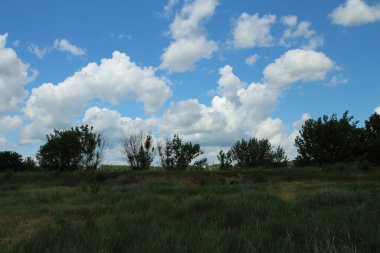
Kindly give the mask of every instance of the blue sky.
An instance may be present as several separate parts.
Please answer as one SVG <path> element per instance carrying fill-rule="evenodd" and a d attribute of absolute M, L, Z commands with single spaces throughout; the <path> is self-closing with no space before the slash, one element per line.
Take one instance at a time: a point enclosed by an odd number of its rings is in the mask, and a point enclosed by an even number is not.
<path fill-rule="evenodd" d="M 293 142 L 303 121 L 311 117 L 315 118 L 324 114 L 343 113 L 346 109 L 362 123 L 376 110 L 380 112 L 380 2 L 365 0 L 331 0 L 313 1 L 291 0 L 287 1 L 275 0 L 260 1 L 256 0 L 168 0 L 162 1 L 132 0 L 128 1 L 114 0 L 40 0 L 36 1 L 2 0 L 0 22 L 0 150 L 17 150 L 24 155 L 33 156 L 45 139 L 45 135 L 54 128 L 64 129 L 81 124 L 90 124 L 105 135 L 109 144 L 106 163 L 123 163 L 118 141 L 123 133 L 136 129 L 152 130 L 157 141 L 177 132 L 184 139 L 202 144 L 211 163 L 216 157 L 216 151 L 230 147 L 236 139 L 252 137 L 267 138 L 275 145 L 283 145 L 291 158 L 295 155 Z"/>

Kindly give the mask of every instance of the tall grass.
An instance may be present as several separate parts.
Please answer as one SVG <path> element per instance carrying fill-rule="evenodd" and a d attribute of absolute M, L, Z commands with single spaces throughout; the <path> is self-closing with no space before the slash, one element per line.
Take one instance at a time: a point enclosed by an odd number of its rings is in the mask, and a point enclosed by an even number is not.
<path fill-rule="evenodd" d="M 0 174 L 0 252 L 221 252 L 380 252 L 380 185 L 374 174 L 345 175 L 340 179 L 334 178 L 328 181 L 324 180 L 324 176 L 310 180 L 307 172 L 301 171 L 300 176 L 293 175 L 293 179 L 279 171 L 253 171 L 243 175 L 243 179 L 231 185 L 229 178 L 234 176 L 236 172 L 215 172 L 206 173 L 194 172 L 165 174 L 160 172 L 129 172 L 125 174 L 109 174 L 99 179 L 95 173 L 62 174 L 40 173 L 33 174 L 17 173 L 10 177 Z M 88 190 L 94 185 L 97 190 Z"/>

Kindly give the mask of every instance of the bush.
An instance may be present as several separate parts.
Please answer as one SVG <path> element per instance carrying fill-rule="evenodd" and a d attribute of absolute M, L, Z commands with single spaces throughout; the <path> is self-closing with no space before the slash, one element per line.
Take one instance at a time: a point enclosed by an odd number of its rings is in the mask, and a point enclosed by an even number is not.
<path fill-rule="evenodd" d="M 282 147 L 277 147 L 274 151 L 274 148 L 267 139 L 263 139 L 259 140 L 255 138 L 252 138 L 247 141 L 243 139 L 236 142 L 233 146 L 231 150 L 233 156 L 233 160 L 237 162 L 237 166 L 245 168 L 251 168 L 259 166 L 281 166 L 286 165 L 288 160 Z"/>
<path fill-rule="evenodd" d="M 122 137 L 122 147 L 123 151 L 126 156 L 128 162 L 132 169 L 133 170 L 144 170 L 149 169 L 153 161 L 155 154 L 155 150 L 153 146 L 153 138 L 151 134 L 146 134 L 142 131 L 137 133 L 133 132 L 126 136 Z"/>
<path fill-rule="evenodd" d="M 223 170 L 226 170 L 232 167 L 233 158 L 233 154 L 231 150 L 227 151 L 225 154 L 223 150 L 220 150 L 219 154 L 217 155 L 218 161 L 219 159 L 220 164 L 219 168 Z"/>
<path fill-rule="evenodd" d="M 158 149 L 162 167 L 166 170 L 183 170 L 187 169 L 192 161 L 199 156 L 203 154 L 199 144 L 192 144 L 191 142 L 183 143 L 182 142 L 178 135 L 174 135 L 173 139 L 166 141 L 165 145 L 159 144 Z M 207 160 L 208 159 L 204 158 L 199 161 L 194 161 L 194 167 L 198 169 L 203 167 L 207 164 Z"/>
<path fill-rule="evenodd" d="M 93 127 L 86 126 L 77 127 L 62 131 L 54 130 L 54 133 L 47 135 L 47 142 L 41 146 L 36 156 L 41 167 L 50 170 L 67 170 L 72 171 L 80 169 L 93 170 L 98 168 L 103 158 L 103 153 L 105 146 L 105 142 L 100 134 L 93 132 Z"/>
<path fill-rule="evenodd" d="M 12 151 L 4 151 L 0 152 L 0 172 L 3 172 L 8 170 L 15 171 L 20 171 L 25 170 L 25 166 L 23 162 L 22 155 L 19 154 L 19 153 Z"/>

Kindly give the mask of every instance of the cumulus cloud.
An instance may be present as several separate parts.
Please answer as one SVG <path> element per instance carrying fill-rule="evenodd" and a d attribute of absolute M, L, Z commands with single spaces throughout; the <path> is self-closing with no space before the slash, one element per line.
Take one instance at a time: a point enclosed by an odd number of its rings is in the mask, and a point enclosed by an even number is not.
<path fill-rule="evenodd" d="M 288 134 L 288 127 L 278 118 L 272 118 L 271 114 L 275 109 L 282 92 L 288 87 L 298 81 L 306 82 L 324 79 L 329 71 L 334 71 L 335 63 L 322 53 L 301 49 L 289 51 L 277 59 L 264 70 L 264 83 L 248 83 L 241 80 L 233 71 L 231 66 L 227 65 L 219 69 L 220 78 L 218 82 L 217 93 L 212 99 L 209 107 L 195 99 L 191 99 L 172 104 L 164 113 L 162 117 L 155 120 L 160 132 L 169 134 L 176 133 L 186 140 L 190 140 L 202 144 L 209 154 L 214 154 L 217 150 L 230 147 L 237 139 L 255 137 L 269 139 L 273 145 L 281 145 L 285 147 L 289 156 L 293 158 L 296 153 L 294 146 L 294 139 L 297 135 L 299 127 L 310 115 L 305 114 L 291 126 L 293 130 Z"/>
<path fill-rule="evenodd" d="M 212 57 L 213 52 L 217 50 L 217 46 L 214 41 L 208 41 L 205 37 L 202 36 L 189 39 L 185 38 L 174 41 L 165 51 L 163 57 L 162 56 L 163 61 L 160 67 L 174 72 L 183 72 L 188 71 L 194 69 L 196 63 L 200 58 L 209 59 Z"/>
<path fill-rule="evenodd" d="M 173 39 L 172 43 L 165 49 L 161 57 L 162 62 L 160 68 L 176 72 L 182 72 L 189 71 L 193 69 L 197 61 L 210 58 L 218 48 L 217 43 L 206 38 L 206 33 L 203 25 L 206 20 L 213 16 L 218 2 L 217 0 L 195 0 L 191 2 L 186 2 L 184 6 L 174 19 L 170 26 L 170 35 Z"/>
<path fill-rule="evenodd" d="M 380 113 L 380 106 L 379 106 L 375 108 L 374 112 L 378 113 L 379 115 Z"/>
<path fill-rule="evenodd" d="M 295 82 L 300 81 L 304 82 L 322 80 L 326 77 L 327 73 L 333 70 L 336 66 L 334 62 L 323 53 L 310 50 L 293 49 L 288 51 L 281 57 L 275 60 L 275 62 L 268 65 L 264 70 L 264 79 L 274 87 L 282 88 L 286 87 Z"/>
<path fill-rule="evenodd" d="M 246 64 L 251 66 L 254 65 L 254 62 L 255 64 L 258 58 L 258 56 L 259 55 L 255 54 L 253 55 L 252 55 L 246 58 L 245 63 L 246 61 Z"/>
<path fill-rule="evenodd" d="M 6 47 L 7 38 L 8 34 L 7 33 L 3 35 L 0 35 L 0 92 L 0 115 L 13 111 L 17 110 L 19 105 L 24 99 L 27 95 L 27 91 L 24 89 L 24 85 L 32 81 L 36 76 L 37 72 L 33 70 L 30 70 L 30 66 L 22 61 L 17 55 L 15 51 L 11 48 Z"/>
<path fill-rule="evenodd" d="M 123 133 L 127 132 L 132 129 L 143 129 L 149 131 L 150 127 L 147 120 L 145 120 L 138 118 L 133 119 L 128 117 L 123 117 L 119 112 L 105 108 L 96 107 L 92 107 L 87 109 L 84 115 L 83 119 L 83 123 L 93 126 L 95 130 L 103 135 L 107 141 L 108 147 L 112 149 L 118 145 L 121 137 Z"/>
<path fill-rule="evenodd" d="M 349 26 L 356 26 L 378 21 L 380 21 L 380 3 L 376 3 L 372 5 L 368 5 L 365 1 L 361 0 L 347 0 L 345 3 L 339 6 L 330 13 L 329 16 L 333 23 L 338 25 Z"/>
<path fill-rule="evenodd" d="M 274 43 L 274 39 L 271 33 L 271 25 L 276 22 L 276 15 L 265 15 L 261 18 L 257 13 L 251 16 L 247 13 L 242 13 L 240 17 L 234 22 L 233 33 L 233 38 L 232 45 L 236 48 L 250 48 L 258 46 L 266 47 L 270 46 Z"/>
<path fill-rule="evenodd" d="M 78 56 L 84 55 L 86 53 L 86 49 L 80 48 L 70 43 L 68 40 L 64 39 L 56 39 L 53 46 L 54 48 L 63 52 L 68 52 L 73 55 Z"/>
<path fill-rule="evenodd" d="M 124 99 L 134 99 L 143 103 L 145 111 L 150 113 L 157 110 L 171 95 L 171 90 L 167 83 L 166 79 L 155 75 L 155 69 L 151 67 L 139 67 L 125 54 L 115 51 L 110 59 L 102 59 L 100 64 L 95 63 L 91 63 L 63 81 L 57 84 L 47 83 L 33 89 L 24 109 L 23 110 L 25 114 L 31 121 L 22 131 L 22 143 L 30 143 L 40 139 L 52 128 L 59 128 L 71 126 L 74 117 L 80 115 L 85 109 L 90 101 L 94 99 L 99 99 L 106 102 L 117 103 Z"/>
<path fill-rule="evenodd" d="M 311 23 L 307 21 L 303 21 L 298 23 L 296 16 L 284 16 L 281 20 L 282 24 L 287 27 L 279 41 L 281 45 L 288 47 L 295 45 L 301 44 L 301 48 L 306 49 L 315 49 L 324 45 L 324 40 L 322 36 L 317 34 L 311 27 Z"/>
<path fill-rule="evenodd" d="M 0 118 L 0 127 L 1 131 L 7 131 L 15 129 L 21 126 L 23 121 L 21 117 L 17 115 L 12 116 L 8 115 L 7 115 Z"/>

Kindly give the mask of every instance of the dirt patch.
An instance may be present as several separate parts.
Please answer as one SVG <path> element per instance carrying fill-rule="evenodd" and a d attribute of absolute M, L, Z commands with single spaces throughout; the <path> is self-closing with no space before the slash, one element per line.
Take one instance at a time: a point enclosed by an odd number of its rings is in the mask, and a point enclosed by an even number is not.
<path fill-rule="evenodd" d="M 273 184 L 268 186 L 266 189 L 269 193 L 275 196 L 280 198 L 285 201 L 290 202 L 288 201 L 293 201 L 297 198 L 298 193 L 301 189 L 302 188 L 314 185 L 314 184 L 318 182 L 315 182 L 294 181 L 290 182 L 285 182 Z"/>

